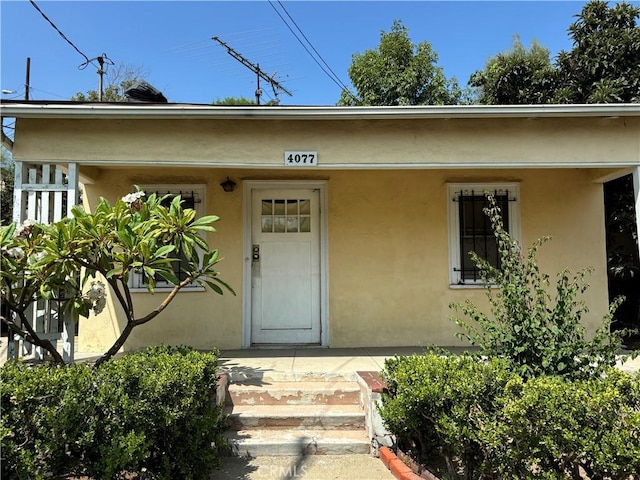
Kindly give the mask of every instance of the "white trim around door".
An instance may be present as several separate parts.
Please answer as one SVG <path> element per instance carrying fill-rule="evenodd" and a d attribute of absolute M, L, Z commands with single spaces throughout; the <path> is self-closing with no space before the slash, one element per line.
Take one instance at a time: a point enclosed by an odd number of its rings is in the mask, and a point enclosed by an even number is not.
<path fill-rule="evenodd" d="M 327 229 L 328 225 L 327 212 L 327 181 L 322 180 L 314 181 L 305 180 L 295 181 L 244 180 L 243 185 L 243 303 L 242 328 L 242 348 L 260 347 L 252 337 L 252 319 L 253 307 L 252 303 L 253 291 L 253 270 L 254 266 L 253 255 L 252 229 L 255 224 L 253 217 L 253 201 L 254 193 L 266 190 L 312 190 L 317 191 L 319 204 L 319 256 L 320 275 L 319 284 L 319 311 L 320 332 L 318 346 L 327 347 L 329 336 L 328 327 L 328 240 Z M 291 344 L 269 343 L 268 346 L 279 347 L 291 346 Z"/>

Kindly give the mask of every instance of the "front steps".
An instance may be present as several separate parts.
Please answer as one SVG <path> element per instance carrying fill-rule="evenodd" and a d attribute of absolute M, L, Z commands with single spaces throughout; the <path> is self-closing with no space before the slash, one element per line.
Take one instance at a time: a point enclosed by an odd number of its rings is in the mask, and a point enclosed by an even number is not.
<path fill-rule="evenodd" d="M 365 427 L 365 413 L 361 404 L 361 386 L 352 379 L 324 377 L 320 375 L 311 375 L 301 379 L 278 377 L 271 379 L 249 379 L 235 384 L 232 378 L 225 397 L 225 411 L 229 428 L 226 435 L 232 446 L 232 450 L 235 455 L 255 457 L 262 456 L 275 456 L 363 454 L 370 453 L 370 442 Z"/>

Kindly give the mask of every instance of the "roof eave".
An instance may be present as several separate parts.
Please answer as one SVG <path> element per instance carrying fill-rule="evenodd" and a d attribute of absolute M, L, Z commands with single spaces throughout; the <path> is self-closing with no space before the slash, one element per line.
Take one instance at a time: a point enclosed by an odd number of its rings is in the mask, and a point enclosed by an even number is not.
<path fill-rule="evenodd" d="M 44 103 L 13 102 L 0 104 L 0 113 L 3 117 L 30 118 L 161 119 L 243 119 L 322 120 L 387 119 L 436 119 L 471 118 L 530 118 L 553 117 L 619 117 L 640 116 L 640 104 L 538 105 L 481 105 L 425 106 L 339 107 L 335 106 L 222 106 L 179 104 L 150 104 Z"/>

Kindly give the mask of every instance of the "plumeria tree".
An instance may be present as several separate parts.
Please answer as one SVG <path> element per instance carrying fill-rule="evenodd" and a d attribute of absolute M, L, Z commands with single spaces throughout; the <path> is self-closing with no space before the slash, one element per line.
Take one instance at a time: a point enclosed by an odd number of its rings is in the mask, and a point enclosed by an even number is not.
<path fill-rule="evenodd" d="M 124 312 L 126 323 L 118 338 L 95 364 L 100 365 L 118 352 L 134 328 L 152 320 L 166 308 L 182 288 L 193 283 L 209 287 L 218 294 L 234 291 L 219 276 L 216 266 L 220 259 L 218 251 L 210 248 L 201 232 L 215 232 L 213 225 L 219 218 L 215 216 L 196 217 L 194 209 L 183 208 L 181 197 L 147 195 L 139 190 L 124 197 L 112 205 L 102 198 L 92 214 L 79 207 L 73 207 L 72 216 L 50 225 L 37 224 L 29 221 L 19 226 L 13 224 L 0 229 L 1 285 L 2 300 L 11 313 L 3 320 L 10 328 L 31 343 L 48 351 L 56 363 L 63 363 L 62 358 L 50 342 L 39 337 L 26 312 L 40 298 L 58 300 L 67 314 L 75 312 L 84 317 L 104 309 L 107 294 L 112 294 Z M 155 308 L 141 314 L 137 313 L 130 291 L 130 278 L 133 272 L 140 274 L 149 292 L 154 293 L 158 277 L 166 280 L 172 287 L 159 301 Z M 176 276 L 173 264 L 180 261 L 182 271 L 181 280 Z"/>

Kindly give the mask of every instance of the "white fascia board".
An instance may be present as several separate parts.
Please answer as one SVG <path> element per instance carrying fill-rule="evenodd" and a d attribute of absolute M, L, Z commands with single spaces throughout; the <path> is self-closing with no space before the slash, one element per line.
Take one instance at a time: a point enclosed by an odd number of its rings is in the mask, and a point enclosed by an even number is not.
<path fill-rule="evenodd" d="M 478 170 L 507 168 L 512 169 L 572 169 L 579 168 L 602 169 L 613 169 L 618 168 L 623 170 L 607 177 L 599 177 L 592 181 L 599 183 L 620 177 L 630 172 L 636 166 L 636 162 L 613 161 L 611 162 L 526 162 L 490 163 L 458 162 L 454 164 L 435 162 L 396 163 L 368 163 L 354 164 L 342 163 L 320 164 L 315 167 L 306 168 L 300 168 L 299 171 L 310 172 L 317 172 L 323 170 L 395 170 L 399 169 L 414 170 L 440 170 L 444 169 L 453 170 L 460 170 L 473 169 Z M 252 163 L 201 161 L 193 161 L 181 160 L 180 166 L 185 167 L 220 168 L 278 170 L 285 168 L 282 163 Z M 137 166 L 141 167 L 150 166 L 159 167 L 176 165 L 175 160 L 159 160 L 155 159 L 139 160 L 115 161 L 108 159 L 93 159 L 80 161 L 82 166 L 104 167 Z M 43 159 L 20 158 L 24 163 L 41 163 Z"/>
<path fill-rule="evenodd" d="M 24 118 L 84 118 L 107 119 L 113 118 L 152 119 L 233 119 L 326 120 L 390 119 L 519 118 L 565 117 L 640 117 L 640 104 L 538 105 L 465 105 L 443 106 L 361 107 L 313 106 L 222 106 L 179 104 L 165 104 L 77 103 L 49 103 L 7 102 L 0 104 L 0 113 L 3 117 Z"/>

